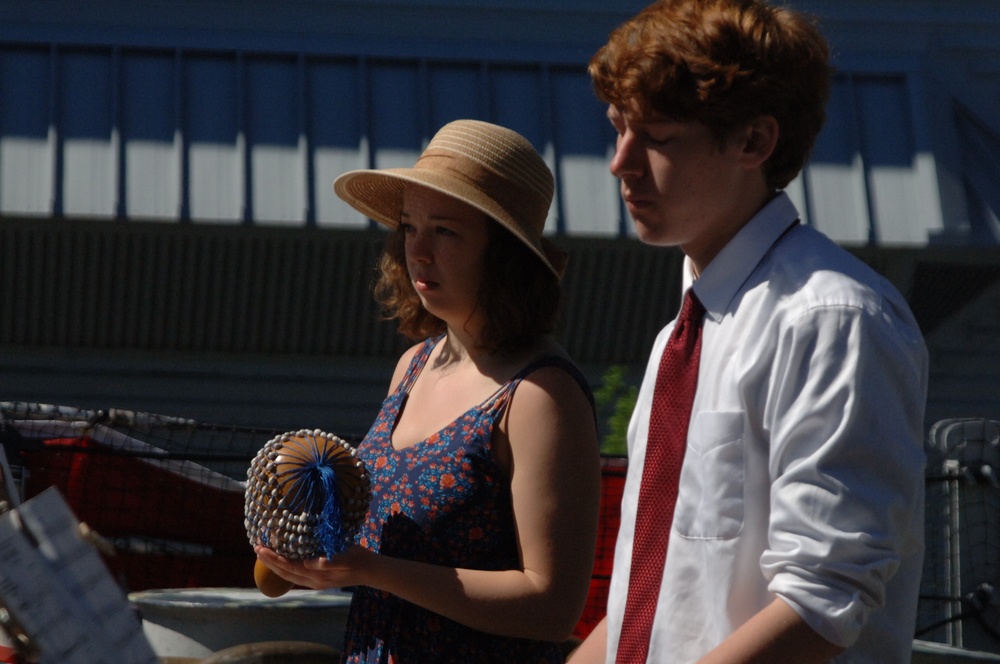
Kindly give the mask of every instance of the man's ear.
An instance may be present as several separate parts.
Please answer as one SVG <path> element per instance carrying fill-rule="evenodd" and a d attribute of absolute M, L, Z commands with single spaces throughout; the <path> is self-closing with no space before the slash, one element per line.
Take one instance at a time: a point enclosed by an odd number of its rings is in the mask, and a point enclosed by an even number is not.
<path fill-rule="evenodd" d="M 779 126 L 777 121 L 773 116 L 764 115 L 758 117 L 745 127 L 743 134 L 743 141 L 742 158 L 747 166 L 753 168 L 762 166 L 773 153 L 779 136 Z"/>

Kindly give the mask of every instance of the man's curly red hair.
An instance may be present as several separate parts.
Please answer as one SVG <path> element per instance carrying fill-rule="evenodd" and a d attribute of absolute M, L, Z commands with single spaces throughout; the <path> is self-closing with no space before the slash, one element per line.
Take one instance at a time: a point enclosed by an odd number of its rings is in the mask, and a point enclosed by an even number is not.
<path fill-rule="evenodd" d="M 809 17 L 790 9 L 770 5 L 762 0 L 659 0 L 616 29 L 591 60 L 588 68 L 597 96 L 606 103 L 647 116 L 653 112 L 677 121 L 698 121 L 706 125 L 721 142 L 759 116 L 773 116 L 780 126 L 777 147 L 765 166 L 768 185 L 775 189 L 784 188 L 803 168 L 823 123 L 830 82 L 829 49 L 825 39 Z"/>

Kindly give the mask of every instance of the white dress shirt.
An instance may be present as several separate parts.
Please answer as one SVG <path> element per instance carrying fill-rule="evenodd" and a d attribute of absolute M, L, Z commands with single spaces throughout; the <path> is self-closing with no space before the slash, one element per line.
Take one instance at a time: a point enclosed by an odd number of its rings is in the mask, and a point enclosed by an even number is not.
<path fill-rule="evenodd" d="M 733 238 L 691 286 L 690 266 L 685 264 L 685 288 L 690 285 L 706 308 L 699 375 L 665 568 L 647 662 L 693 663 L 777 597 L 783 598 L 818 634 L 847 649 L 835 663 L 901 664 L 910 661 L 923 552 L 924 452 L 923 423 L 927 384 L 927 355 L 921 334 L 904 299 L 887 281 L 814 229 L 798 224 L 795 206 L 783 193 L 774 199 Z M 608 605 L 608 662 L 614 661 L 626 599 L 636 513 L 656 373 L 662 352 L 673 327 L 672 322 L 656 338 L 628 432 L 629 464 Z"/>

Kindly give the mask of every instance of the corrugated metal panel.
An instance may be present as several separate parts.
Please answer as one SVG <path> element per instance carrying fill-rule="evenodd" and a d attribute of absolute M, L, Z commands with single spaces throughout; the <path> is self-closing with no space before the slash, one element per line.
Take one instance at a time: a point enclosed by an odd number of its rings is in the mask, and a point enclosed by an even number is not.
<path fill-rule="evenodd" d="M 933 264 L 918 265 L 914 277 L 914 287 L 922 292 L 922 300 L 932 307 L 923 315 L 937 324 L 927 330 L 926 339 L 931 352 L 931 369 L 927 419 L 931 422 L 950 417 L 987 417 L 1000 419 L 1000 260 L 995 251 L 967 252 L 963 259 Z"/>
<path fill-rule="evenodd" d="M 6 400 L 63 400 L 73 405 L 167 411 L 203 419 L 229 410 L 243 422 L 273 426 L 281 412 L 314 421 L 327 410 L 340 429 L 362 427 L 383 395 L 393 362 L 406 343 L 376 313 L 369 287 L 382 233 L 372 231 L 211 226 L 188 224 L 4 220 L 0 224 L 0 385 Z M 930 420 L 960 414 L 1000 417 L 996 386 L 999 258 L 996 248 L 887 250 L 864 246 L 853 251 L 898 286 L 909 301 L 931 346 Z M 681 255 L 677 250 L 649 247 L 633 239 L 560 238 L 571 257 L 566 276 L 562 341 L 597 385 L 605 366 L 621 363 L 637 381 L 657 331 L 678 311 Z"/>
<path fill-rule="evenodd" d="M 165 224 L 15 222 L 9 219 L 0 224 L 0 245 L 3 255 L 0 307 L 0 345 L 166 352 L 320 355 L 384 355 L 399 350 L 393 328 L 379 320 L 369 290 L 381 235 L 375 232 L 339 232 L 301 229 L 291 234 L 278 229 L 251 229 Z"/>
<path fill-rule="evenodd" d="M 683 257 L 679 250 L 647 246 L 636 240 L 609 241 L 596 239 L 566 238 L 561 244 L 571 255 L 564 282 L 565 304 L 563 341 L 572 356 L 585 363 L 638 365 L 643 366 L 656 335 L 663 326 L 673 319 L 679 309 L 681 291 L 680 280 Z"/>
<path fill-rule="evenodd" d="M 383 232 L 320 229 L 240 228 L 187 224 L 4 220 L 0 229 L 0 347 L 17 347 L 211 354 L 392 357 L 404 347 L 393 326 L 380 320 L 370 290 Z M 565 280 L 563 339 L 573 355 L 588 363 L 642 363 L 657 331 L 677 312 L 680 252 L 649 247 L 634 240 L 609 242 L 591 238 L 563 238 L 572 259 Z"/>
<path fill-rule="evenodd" d="M 390 324 L 380 320 L 369 290 L 384 235 L 382 231 L 152 223 L 16 220 L 0 222 L 0 347 L 124 350 L 159 353 L 232 354 L 253 355 L 394 357 L 403 345 Z M 586 364 L 643 363 L 657 331 L 675 316 L 679 303 L 682 254 L 678 250 L 650 247 L 634 239 L 563 237 L 557 241 L 571 256 L 564 282 L 564 310 L 561 337 L 571 354 Z M 960 263 L 972 254 L 943 250 L 884 250 L 858 246 L 854 252 L 901 288 L 926 331 L 930 331 L 994 277 L 996 257 L 986 249 L 971 267 Z M 940 287 L 954 283 L 956 292 L 945 294 Z"/>
<path fill-rule="evenodd" d="M 223 358 L 198 356 L 156 356 L 118 351 L 58 353 L 29 352 L 11 353 L 9 349 L 0 356 L 0 394 L 6 400 L 62 404 L 97 409 L 122 408 L 180 416 L 206 423 L 233 424 L 291 430 L 304 427 L 325 429 L 346 437 L 362 436 L 374 421 L 392 375 L 394 360 L 375 358 L 310 358 L 300 360 L 249 355 Z"/>

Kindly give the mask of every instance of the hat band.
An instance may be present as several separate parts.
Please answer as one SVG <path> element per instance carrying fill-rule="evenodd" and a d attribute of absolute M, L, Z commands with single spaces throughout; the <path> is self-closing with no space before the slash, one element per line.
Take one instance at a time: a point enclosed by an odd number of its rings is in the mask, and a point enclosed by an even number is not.
<path fill-rule="evenodd" d="M 541 195 L 534 195 L 527 183 L 511 182 L 511 176 L 500 174 L 479 160 L 463 155 L 450 152 L 437 152 L 429 148 L 418 160 L 414 166 L 414 170 L 433 172 L 446 175 L 473 188 L 482 195 L 482 200 L 466 200 L 479 209 L 494 209 L 490 216 L 496 216 L 510 230 L 534 246 L 539 247 L 550 203 Z"/>

